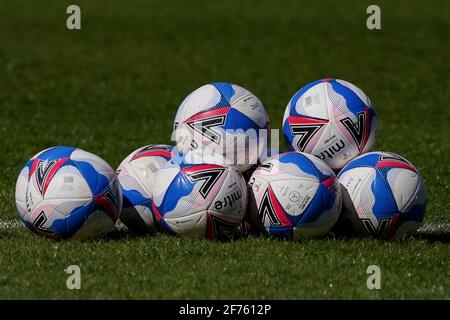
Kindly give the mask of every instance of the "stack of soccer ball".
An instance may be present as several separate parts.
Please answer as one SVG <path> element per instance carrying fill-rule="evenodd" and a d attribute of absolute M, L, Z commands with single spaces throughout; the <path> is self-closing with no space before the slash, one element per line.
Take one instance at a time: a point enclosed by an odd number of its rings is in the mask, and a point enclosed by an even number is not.
<path fill-rule="evenodd" d="M 283 118 L 283 134 L 291 151 L 281 153 L 268 147 L 270 139 L 268 115 L 259 99 L 242 87 L 227 83 L 213 83 L 201 87 L 187 96 L 180 106 L 175 118 L 173 139 L 177 146 L 149 145 L 135 150 L 123 160 L 116 172 L 102 159 L 88 152 L 72 147 L 54 147 L 38 153 L 28 161 L 20 173 L 16 185 L 16 203 L 19 215 L 26 226 L 37 234 L 58 239 L 85 239 L 103 235 L 114 229 L 118 218 L 130 229 L 136 232 L 153 234 L 157 232 L 212 239 L 226 239 L 241 234 L 263 234 L 285 239 L 302 239 L 327 235 L 331 231 L 351 236 L 371 236 L 382 239 L 398 238 L 415 232 L 424 218 L 426 199 L 423 181 L 417 169 L 404 158 L 389 152 L 370 152 L 375 140 L 377 116 L 370 100 L 359 88 L 343 80 L 323 79 L 304 86 L 289 101 Z"/>

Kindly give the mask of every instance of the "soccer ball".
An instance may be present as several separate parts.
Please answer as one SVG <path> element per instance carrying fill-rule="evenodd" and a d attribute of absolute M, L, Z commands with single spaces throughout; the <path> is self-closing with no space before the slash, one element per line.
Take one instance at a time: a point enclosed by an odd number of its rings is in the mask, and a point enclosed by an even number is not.
<path fill-rule="evenodd" d="M 134 151 L 125 158 L 119 166 L 117 170 L 119 184 L 120 184 L 123 197 L 123 201 L 120 219 L 128 228 L 136 232 L 146 233 L 154 233 L 156 232 L 152 210 L 151 199 L 153 191 L 155 174 L 158 170 L 168 165 L 173 157 L 172 151 L 173 147 L 168 145 L 147 145 Z"/>
<path fill-rule="evenodd" d="M 245 181 L 237 168 L 230 166 L 224 166 L 213 164 L 190 164 L 182 163 L 178 166 L 174 166 L 161 169 L 156 173 L 152 203 L 155 219 L 160 228 L 167 233 L 190 237 L 224 240 L 237 234 L 237 228 L 244 218 L 247 201 L 247 195 Z"/>
<path fill-rule="evenodd" d="M 369 99 L 364 92 L 352 84 L 343 80 L 335 79 L 324 79 L 310 83 L 299 90 L 291 99 L 286 108 L 283 120 L 283 131 L 285 139 L 291 149 L 312 154 L 324 161 L 334 170 L 339 170 L 352 159 L 361 154 L 371 150 L 375 141 L 377 118 L 375 110 Z"/>
<path fill-rule="evenodd" d="M 60 239 L 85 239 L 104 235 L 113 230 L 119 215 L 121 204 L 121 198 L 116 176 L 111 167 L 99 157 L 85 151 L 72 147 L 53 147 L 41 152 L 28 161 L 20 173 L 16 185 L 16 202 L 19 215 L 26 226 L 34 232 L 42 236 Z"/>
<path fill-rule="evenodd" d="M 336 227 L 337 232 L 341 232 L 346 235 L 370 236 L 381 239 L 395 239 L 414 233 L 423 221 L 426 203 L 426 193 L 422 177 L 416 168 L 408 161 L 397 154 L 386 152 L 371 152 L 358 157 L 345 166 L 339 174 L 338 178 L 343 194 L 344 209 Z"/>
<path fill-rule="evenodd" d="M 254 172 L 248 184 L 250 191 L 248 212 L 251 223 L 264 234 L 283 239 L 303 239 L 326 235 L 337 220 L 341 207 L 341 194 L 335 174 L 323 161 L 309 154 L 292 151 L 275 156 L 265 161 Z"/>
<path fill-rule="evenodd" d="M 255 163 L 267 144 L 269 130 L 261 131 L 259 130 L 269 128 L 269 119 L 262 103 L 255 95 L 238 85 L 223 82 L 207 84 L 194 91 L 184 99 L 177 112 L 174 122 L 172 139 L 177 142 L 177 147 L 182 153 L 194 152 L 198 160 L 192 163 L 210 162 L 221 165 L 236 165 L 241 171 L 245 171 Z M 206 155 L 210 158 L 216 154 L 220 156 L 212 160 L 202 158 Z"/>

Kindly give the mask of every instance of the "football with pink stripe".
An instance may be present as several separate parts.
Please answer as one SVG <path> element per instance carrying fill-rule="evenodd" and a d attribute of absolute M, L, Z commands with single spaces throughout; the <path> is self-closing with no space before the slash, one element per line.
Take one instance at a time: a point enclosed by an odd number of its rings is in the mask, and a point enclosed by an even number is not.
<path fill-rule="evenodd" d="M 218 82 L 201 86 L 186 97 L 179 107 L 174 122 L 172 140 L 176 142 L 176 146 L 181 152 L 194 154 L 198 159 L 197 163 L 207 162 L 222 165 L 236 165 L 241 171 L 245 171 L 257 163 L 258 158 L 266 147 L 269 136 L 269 118 L 261 101 L 251 92 L 237 85 L 223 82 Z M 209 157 L 212 153 L 215 157 Z"/>
<path fill-rule="evenodd" d="M 394 239 L 413 234 L 424 220 L 426 201 L 426 194 L 423 180 L 418 170 L 406 159 L 396 154 L 387 152 L 370 152 L 354 159 L 343 168 L 339 174 L 338 178 L 343 194 L 344 208 L 335 229 L 337 233 L 341 233 L 345 235 L 368 236 L 381 239 Z"/>
<path fill-rule="evenodd" d="M 313 82 L 301 88 L 291 99 L 286 108 L 283 120 L 283 132 L 286 142 L 291 149 L 312 154 L 324 161 L 334 170 L 339 170 L 352 159 L 361 154 L 371 150 L 375 141 L 377 122 L 377 117 L 374 107 L 369 99 L 363 91 L 354 85 L 344 80 L 327 78 Z"/>
<path fill-rule="evenodd" d="M 249 191 L 248 221 L 258 231 L 276 238 L 289 239 L 303 239 L 324 236 L 328 233 L 338 218 L 341 207 L 341 195 L 338 183 L 334 173 L 325 162 L 309 154 L 292 151 L 279 154 L 266 160 L 253 173 L 248 183 Z"/>
<path fill-rule="evenodd" d="M 84 239 L 102 236 L 113 230 L 120 213 L 121 203 L 121 196 L 115 172 L 104 160 L 93 154 L 77 148 L 61 146 L 47 149 L 37 154 L 28 161 L 20 172 L 16 185 L 16 203 L 19 216 L 25 225 L 38 235 L 59 239 Z"/>
<path fill-rule="evenodd" d="M 181 236 L 223 240 L 238 235 L 238 228 L 244 217 L 247 203 L 247 192 L 244 179 L 238 169 L 233 166 L 223 166 L 215 164 L 190 164 L 182 162 L 175 166 L 169 166 L 156 172 L 152 200 L 152 209 L 157 227 L 164 232 Z"/>

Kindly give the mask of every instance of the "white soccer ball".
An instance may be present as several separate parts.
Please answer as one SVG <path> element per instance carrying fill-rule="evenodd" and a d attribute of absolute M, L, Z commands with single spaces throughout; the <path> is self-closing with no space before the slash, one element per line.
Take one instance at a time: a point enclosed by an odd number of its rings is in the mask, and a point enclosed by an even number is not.
<path fill-rule="evenodd" d="M 184 153 L 192 152 L 198 156 L 196 161 L 191 163 L 213 163 L 221 165 L 235 165 L 243 172 L 256 163 L 262 151 L 266 148 L 269 137 L 269 119 L 262 103 L 256 96 L 247 90 L 237 85 L 228 83 L 211 83 L 198 88 L 185 98 L 178 110 L 174 122 L 174 127 L 173 139 L 176 143 L 179 150 Z M 201 158 L 204 156 L 209 158 Z"/>
<path fill-rule="evenodd" d="M 20 218 L 28 228 L 39 235 L 59 239 L 84 239 L 102 236 L 113 230 L 120 212 L 121 202 L 121 197 L 116 175 L 110 166 L 102 159 L 90 153 L 74 147 L 53 147 L 41 152 L 28 161 L 19 176 L 16 186 L 16 202 Z"/>
<path fill-rule="evenodd" d="M 157 172 L 153 192 L 153 210 L 157 224 L 167 233 L 190 237 L 200 237 L 223 240 L 234 236 L 244 217 L 247 203 L 247 192 L 245 182 L 241 174 L 237 168 L 230 166 L 222 166 L 214 164 L 189 164 L 183 163 L 179 165 L 162 169 Z"/>
<path fill-rule="evenodd" d="M 375 141 L 377 118 L 375 110 L 370 100 L 363 91 L 354 85 L 346 81 L 338 79 L 324 79 L 310 83 L 299 90 L 291 99 L 286 108 L 283 120 L 283 131 L 286 142 L 291 149 L 312 154 L 324 161 L 334 170 L 339 170 L 355 157 L 372 149 Z"/>
<path fill-rule="evenodd" d="M 152 210 L 152 198 L 154 185 L 155 175 L 157 171 L 169 165 L 170 161 L 173 157 L 172 151 L 173 147 L 168 145 L 149 145 L 136 149 L 122 161 L 117 170 L 118 180 L 122 190 L 123 199 L 122 208 L 120 219 L 128 228 L 136 232 L 150 233 L 152 234 L 156 232 L 156 228 Z"/>
<path fill-rule="evenodd" d="M 252 228 L 256 228 L 264 234 L 283 239 L 303 239 L 324 236 L 328 233 L 337 220 L 341 207 L 341 194 L 335 174 L 323 161 L 309 154 L 297 152 L 285 152 L 270 158 L 261 164 L 253 173 L 248 184 L 250 189 L 248 219 Z"/>
<path fill-rule="evenodd" d="M 367 236 L 386 240 L 400 238 L 414 233 L 423 221 L 426 207 L 426 196 L 424 182 L 418 170 L 406 159 L 396 154 L 387 152 L 371 152 L 360 156 L 348 163 L 339 173 L 338 178 L 343 193 L 344 209 L 335 230 L 346 235 Z"/>

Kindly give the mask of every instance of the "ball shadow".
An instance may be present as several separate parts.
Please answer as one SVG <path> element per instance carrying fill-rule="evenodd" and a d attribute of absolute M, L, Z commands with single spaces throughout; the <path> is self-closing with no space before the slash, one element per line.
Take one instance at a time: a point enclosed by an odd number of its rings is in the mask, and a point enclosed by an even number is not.
<path fill-rule="evenodd" d="M 441 243 L 446 244 L 450 243 L 450 232 L 448 231 L 420 231 L 412 238 L 420 240 L 424 240 L 431 243 Z"/>

